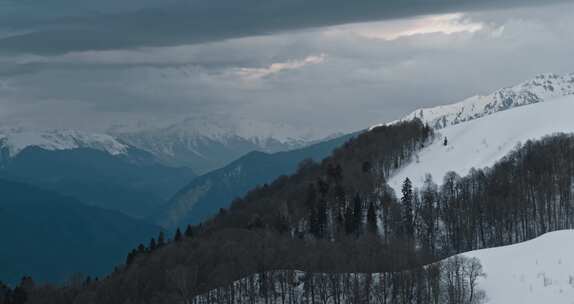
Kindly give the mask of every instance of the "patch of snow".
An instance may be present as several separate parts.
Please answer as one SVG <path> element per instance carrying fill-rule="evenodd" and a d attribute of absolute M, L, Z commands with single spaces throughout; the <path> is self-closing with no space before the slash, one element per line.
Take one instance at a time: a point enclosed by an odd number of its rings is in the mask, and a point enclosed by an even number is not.
<path fill-rule="evenodd" d="M 549 233 L 530 241 L 513 245 L 469 252 L 462 255 L 469 257 L 475 257 L 479 259 L 487 276 L 479 280 L 479 288 L 485 291 L 488 299 L 487 304 L 507 304 L 511 303 L 532 304 L 550 303 L 555 304 L 574 304 L 574 230 L 564 230 Z"/>

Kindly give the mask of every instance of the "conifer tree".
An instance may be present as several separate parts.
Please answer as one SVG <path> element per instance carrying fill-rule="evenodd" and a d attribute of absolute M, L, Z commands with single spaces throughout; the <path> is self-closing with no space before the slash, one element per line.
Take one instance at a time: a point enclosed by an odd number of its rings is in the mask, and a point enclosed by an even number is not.
<path fill-rule="evenodd" d="M 174 241 L 176 242 L 180 242 L 182 240 L 182 236 L 181 232 L 179 228 L 178 227 L 174 236 Z"/>
<path fill-rule="evenodd" d="M 157 244 L 155 239 L 153 237 L 150 241 L 149 246 L 149 248 L 148 248 L 150 252 L 155 250 L 156 248 L 157 250 Z"/>
<path fill-rule="evenodd" d="M 403 212 L 402 216 L 403 218 L 404 232 L 408 238 L 412 238 L 414 235 L 413 207 L 413 198 L 414 200 L 413 194 L 412 183 L 408 177 L 407 177 L 403 183 L 402 190 L 402 197 L 401 199 Z"/>
<path fill-rule="evenodd" d="M 185 232 L 185 236 L 188 238 L 192 238 L 194 233 L 193 234 L 193 229 L 191 225 L 188 225 Z"/>
<path fill-rule="evenodd" d="M 146 250 L 144 245 L 143 244 L 139 244 L 139 246 L 137 248 L 137 252 L 138 254 L 142 254 L 145 253 Z"/>

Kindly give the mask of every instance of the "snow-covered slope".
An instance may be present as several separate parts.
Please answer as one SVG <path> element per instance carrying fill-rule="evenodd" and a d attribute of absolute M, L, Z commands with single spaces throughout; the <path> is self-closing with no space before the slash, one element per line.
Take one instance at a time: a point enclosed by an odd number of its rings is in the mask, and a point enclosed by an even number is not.
<path fill-rule="evenodd" d="M 546 102 L 534 104 L 500 112 L 438 130 L 438 139 L 431 145 L 423 149 L 415 160 L 400 170 L 389 180 L 389 184 L 395 189 L 399 189 L 402 182 L 406 177 L 410 178 L 415 186 L 419 186 L 423 183 L 425 174 L 430 173 L 439 185 L 447 171 L 454 171 L 461 175 L 466 175 L 471 168 L 481 168 L 492 165 L 512 150 L 519 143 L 560 132 L 568 133 L 574 131 L 574 95 L 569 96 L 550 99 Z M 444 147 L 443 140 L 445 136 L 448 140 L 448 144 Z"/>
<path fill-rule="evenodd" d="M 475 96 L 457 103 L 430 108 L 418 109 L 401 119 L 401 121 L 419 118 L 433 128 L 438 129 L 468 121 L 489 115 L 498 112 L 521 106 L 547 101 L 555 98 L 574 94 L 574 73 L 562 76 L 554 74 L 542 74 L 537 76 L 531 80 L 515 86 L 498 90 L 486 96 Z"/>
<path fill-rule="evenodd" d="M 6 151 L 9 157 L 14 157 L 27 147 L 34 146 L 47 150 L 68 150 L 80 148 L 90 148 L 106 152 L 112 155 L 118 155 L 127 153 L 129 147 L 111 136 L 103 134 L 97 134 L 87 133 L 71 130 L 56 130 L 40 131 L 23 128 L 6 128 L 0 128 L 0 149 Z"/>
<path fill-rule="evenodd" d="M 527 242 L 496 248 L 474 251 L 462 255 L 469 257 L 475 257 L 479 259 L 487 276 L 480 279 L 479 287 L 485 291 L 488 299 L 487 304 L 508 304 L 512 303 L 531 304 L 551 303 L 556 304 L 574 304 L 574 230 L 565 230 L 546 234 L 536 239 Z"/>

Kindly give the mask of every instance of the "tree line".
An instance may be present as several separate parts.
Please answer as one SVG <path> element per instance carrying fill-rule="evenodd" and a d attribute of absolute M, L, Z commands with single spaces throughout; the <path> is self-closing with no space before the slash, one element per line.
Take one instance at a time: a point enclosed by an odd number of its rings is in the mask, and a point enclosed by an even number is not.
<path fill-rule="evenodd" d="M 202 304 L 223 303 L 228 304 L 245 303 L 286 304 L 309 303 L 313 304 L 370 303 L 384 304 L 399 303 L 438 304 L 474 304 L 483 303 L 486 298 L 484 291 L 478 288 L 478 280 L 485 275 L 478 259 L 461 256 L 456 256 L 443 261 L 401 272 L 367 273 L 313 273 L 290 270 L 275 270 L 254 274 L 234 282 L 228 285 L 219 287 L 199 296 L 192 297 L 185 303 L 196 304 Z M 178 286 L 182 286 L 183 281 L 179 281 Z"/>

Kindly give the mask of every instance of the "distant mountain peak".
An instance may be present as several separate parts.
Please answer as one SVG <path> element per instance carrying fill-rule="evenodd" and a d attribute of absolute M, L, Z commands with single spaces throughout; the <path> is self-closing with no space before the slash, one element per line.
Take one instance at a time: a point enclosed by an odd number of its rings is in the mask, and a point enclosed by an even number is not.
<path fill-rule="evenodd" d="M 282 123 L 265 122 L 239 117 L 232 117 L 224 115 L 194 115 L 167 125 L 140 124 L 136 127 L 116 127 L 109 132 L 127 143 L 157 156 L 168 164 L 189 166 L 199 173 L 204 173 L 221 167 L 251 151 L 261 151 L 270 153 L 297 149 L 322 140 L 320 133 Z"/>
<path fill-rule="evenodd" d="M 418 118 L 432 127 L 438 129 L 475 119 L 498 112 L 521 106 L 543 102 L 562 96 L 574 95 L 574 73 L 563 75 L 549 73 L 545 74 L 539 74 L 532 79 L 512 87 L 503 88 L 495 91 L 491 94 L 474 96 L 457 103 L 429 108 L 418 109 L 397 121 L 413 120 L 411 119 Z"/>
<path fill-rule="evenodd" d="M 90 148 L 106 152 L 112 155 L 122 155 L 128 152 L 129 146 L 119 141 L 110 135 L 94 133 L 90 133 L 68 129 L 39 130 L 23 127 L 0 127 L 0 149 L 7 151 L 9 157 L 13 157 L 19 154 L 23 150 L 29 147 L 33 146 L 48 150 L 66 150 L 82 148 Z"/>
<path fill-rule="evenodd" d="M 316 131 L 299 128 L 283 123 L 259 121 L 241 117 L 232 117 L 225 115 L 213 115 L 192 115 L 171 123 L 153 123 L 137 122 L 132 125 L 115 126 L 109 130 L 110 134 L 124 135 L 129 134 L 145 134 L 156 133 L 169 134 L 184 138 L 196 138 L 200 137 L 218 141 L 224 141 L 238 137 L 256 142 L 264 142 L 271 139 L 284 143 L 299 141 L 310 141 L 322 138 Z"/>

